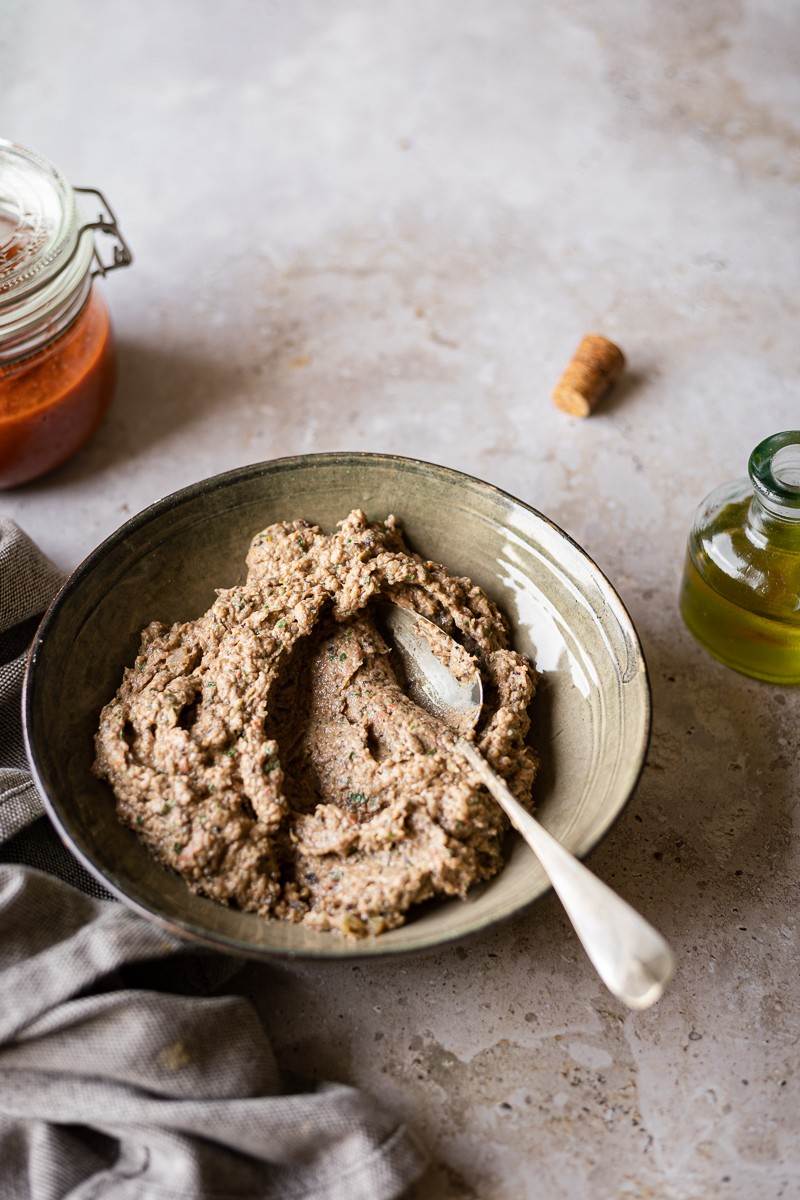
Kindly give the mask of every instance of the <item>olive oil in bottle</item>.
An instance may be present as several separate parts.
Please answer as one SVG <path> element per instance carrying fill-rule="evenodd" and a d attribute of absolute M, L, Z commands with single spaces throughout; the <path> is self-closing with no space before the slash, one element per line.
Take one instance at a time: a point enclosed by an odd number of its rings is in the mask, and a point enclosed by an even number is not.
<path fill-rule="evenodd" d="M 800 685 L 800 431 L 789 431 L 769 437 L 754 450 L 749 461 L 749 479 L 721 486 L 701 504 L 690 532 L 680 600 L 681 612 L 689 630 L 705 648 L 726 665 L 755 678 L 783 684 Z"/>

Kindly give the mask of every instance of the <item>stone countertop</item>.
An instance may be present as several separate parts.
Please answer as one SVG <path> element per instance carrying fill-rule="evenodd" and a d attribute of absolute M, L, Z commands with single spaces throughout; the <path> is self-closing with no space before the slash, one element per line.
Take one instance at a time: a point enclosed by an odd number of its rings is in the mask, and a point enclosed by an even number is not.
<path fill-rule="evenodd" d="M 667 998 L 646 1014 L 626 1013 L 596 982 L 552 896 L 510 926 L 429 957 L 380 964 L 250 970 L 285 1068 L 359 1083 L 409 1116 L 438 1163 L 414 1192 L 418 1200 L 779 1198 L 800 1195 L 796 792 L 800 693 L 759 685 L 713 663 L 683 631 L 674 605 L 685 537 L 695 505 L 714 484 L 743 473 L 749 449 L 768 433 L 800 424 L 797 382 L 800 28 L 796 11 L 781 0 L 710 0 L 698 5 L 571 0 L 553 6 L 514 0 L 250 3 L 88 4 L 10 0 L 0 36 L 3 133 L 51 156 L 75 182 L 100 185 L 115 205 L 137 256 L 134 268 L 105 281 L 120 344 L 121 381 L 113 412 L 92 444 L 66 467 L 1 502 L 63 567 L 73 563 L 131 513 L 174 488 L 241 463 L 301 451 L 358 448 L 422 456 L 489 479 L 545 511 L 582 543 L 616 583 L 641 632 L 656 702 L 653 742 L 642 786 L 591 864 L 669 936 L 681 965 Z M 631 367 L 609 403 L 587 423 L 553 410 L 548 392 L 582 332 L 597 328 L 622 343 Z"/>

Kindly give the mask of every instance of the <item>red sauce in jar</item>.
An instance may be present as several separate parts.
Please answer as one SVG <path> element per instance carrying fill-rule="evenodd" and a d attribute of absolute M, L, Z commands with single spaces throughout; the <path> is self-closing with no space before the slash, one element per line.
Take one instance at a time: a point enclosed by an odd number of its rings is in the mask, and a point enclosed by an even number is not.
<path fill-rule="evenodd" d="M 98 288 L 93 287 L 84 308 L 66 331 L 50 343 L 23 360 L 0 366 L 0 487 L 7 488 L 29 481 L 62 463 L 83 445 L 97 428 L 110 403 L 115 381 L 115 362 L 112 331 L 107 305 Z"/>

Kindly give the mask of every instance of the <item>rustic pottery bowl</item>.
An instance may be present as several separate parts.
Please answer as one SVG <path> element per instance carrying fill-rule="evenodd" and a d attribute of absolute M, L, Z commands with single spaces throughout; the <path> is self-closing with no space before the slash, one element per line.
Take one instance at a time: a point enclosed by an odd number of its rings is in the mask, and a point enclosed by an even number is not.
<path fill-rule="evenodd" d="M 330 529 L 355 506 L 375 520 L 396 513 L 414 549 L 480 584 L 512 618 L 517 647 L 533 659 L 543 678 L 534 707 L 534 741 L 545 763 L 536 787 L 537 814 L 544 825 L 576 855 L 585 855 L 609 829 L 633 791 L 645 759 L 651 710 L 646 669 L 634 627 L 615 590 L 587 555 L 546 517 L 494 487 L 450 469 L 384 454 L 332 453 L 289 458 L 244 467 L 185 488 L 132 517 L 75 569 L 45 616 L 31 650 L 24 696 L 27 745 L 36 780 L 54 825 L 69 848 L 106 887 L 128 906 L 184 938 L 253 958 L 296 956 L 336 959 L 424 950 L 485 928 L 521 910 L 547 890 L 547 879 L 523 841 L 510 837 L 508 864 L 496 879 L 474 890 L 466 901 L 452 900 L 427 904 L 404 926 L 375 939 L 357 941 L 232 910 L 192 894 L 180 879 L 157 865 L 132 833 L 117 822 L 110 789 L 92 776 L 93 736 L 101 707 L 117 688 L 123 668 L 135 656 L 140 628 L 153 619 L 169 622 L 197 617 L 211 604 L 215 587 L 233 585 L 243 579 L 245 551 L 253 534 L 272 521 L 303 517 Z"/>

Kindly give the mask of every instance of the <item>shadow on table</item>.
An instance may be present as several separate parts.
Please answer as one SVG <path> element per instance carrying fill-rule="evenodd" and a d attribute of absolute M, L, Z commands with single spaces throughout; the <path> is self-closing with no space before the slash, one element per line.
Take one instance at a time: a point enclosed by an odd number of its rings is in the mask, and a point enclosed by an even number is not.
<path fill-rule="evenodd" d="M 619 380 L 601 400 L 597 409 L 597 417 L 609 416 L 626 407 L 632 399 L 640 393 L 644 396 L 645 392 L 645 386 L 652 379 L 652 372 L 646 368 L 639 367 L 631 369 L 626 369 Z"/>
<path fill-rule="evenodd" d="M 739 930 L 741 914 L 753 899 L 761 904 L 780 884 L 781 867 L 789 851 L 794 793 L 791 754 L 780 749 L 793 737 L 800 708 L 800 693 L 754 681 L 726 668 L 707 655 L 679 625 L 677 615 L 668 644 L 644 636 L 653 693 L 653 728 L 650 750 L 640 786 L 622 819 L 592 856 L 590 865 L 663 929 L 667 936 L 703 938 L 713 929 Z"/>
<path fill-rule="evenodd" d="M 110 410 L 98 431 L 82 450 L 60 468 L 28 486 L 29 491 L 80 482 L 98 473 L 116 468 L 132 458 L 147 454 L 177 431 L 199 423 L 222 404 L 236 387 L 246 370 L 235 363 L 224 364 L 203 355 L 198 347 L 164 350 L 153 344 L 121 340 L 118 345 L 118 384 Z"/>

